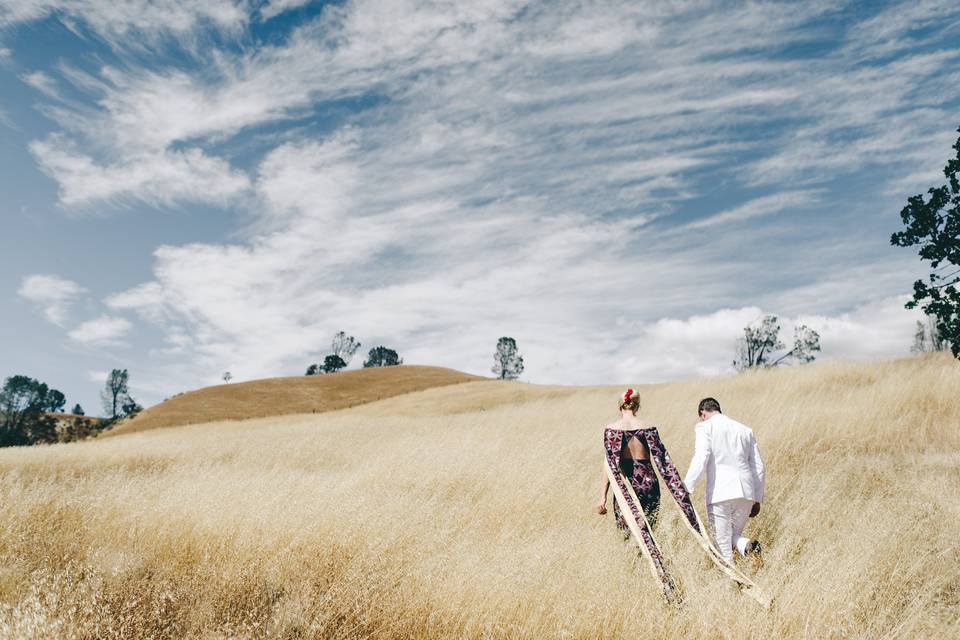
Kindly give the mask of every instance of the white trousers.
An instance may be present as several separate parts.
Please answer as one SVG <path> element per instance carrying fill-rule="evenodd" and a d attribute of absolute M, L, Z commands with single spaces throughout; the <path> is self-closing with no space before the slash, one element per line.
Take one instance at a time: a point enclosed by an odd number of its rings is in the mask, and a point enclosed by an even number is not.
<path fill-rule="evenodd" d="M 728 562 L 733 563 L 732 550 L 735 546 L 742 556 L 746 556 L 746 546 L 750 539 L 741 536 L 755 501 L 743 498 L 738 498 L 707 505 L 707 510 L 709 525 L 713 533 L 714 539 L 722 555 Z"/>

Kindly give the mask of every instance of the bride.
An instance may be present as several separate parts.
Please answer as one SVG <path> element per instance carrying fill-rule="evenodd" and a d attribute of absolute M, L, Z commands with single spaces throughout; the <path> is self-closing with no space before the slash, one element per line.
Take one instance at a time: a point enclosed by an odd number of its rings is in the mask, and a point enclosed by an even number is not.
<path fill-rule="evenodd" d="M 657 520 L 660 503 L 660 485 L 652 464 L 649 447 L 639 431 L 654 428 L 651 424 L 637 417 L 640 406 L 639 394 L 634 389 L 627 389 L 622 396 L 619 404 L 620 420 L 605 427 L 605 441 L 619 451 L 618 466 L 624 477 L 627 478 L 638 500 L 648 525 L 652 528 Z M 610 481 L 605 459 L 600 502 L 597 508 L 597 513 L 603 515 L 607 513 L 606 504 Z M 617 526 L 627 539 L 630 535 L 630 531 L 621 511 L 618 500 L 614 500 L 614 512 Z"/>

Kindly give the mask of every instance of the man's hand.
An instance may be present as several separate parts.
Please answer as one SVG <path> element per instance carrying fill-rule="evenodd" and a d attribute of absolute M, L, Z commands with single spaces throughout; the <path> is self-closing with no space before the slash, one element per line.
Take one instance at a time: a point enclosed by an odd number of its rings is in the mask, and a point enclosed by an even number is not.
<path fill-rule="evenodd" d="M 600 515 L 605 515 L 607 512 L 605 501 L 599 504 L 596 508 L 596 512 Z"/>
<path fill-rule="evenodd" d="M 749 515 L 750 519 L 755 517 L 760 513 L 761 507 L 761 503 L 759 502 L 755 502 L 753 506 Z"/>

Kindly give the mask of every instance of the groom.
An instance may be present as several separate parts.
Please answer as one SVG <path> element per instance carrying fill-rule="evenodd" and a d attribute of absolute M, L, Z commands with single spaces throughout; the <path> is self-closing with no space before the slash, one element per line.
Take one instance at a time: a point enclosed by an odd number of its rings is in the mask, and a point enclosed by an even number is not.
<path fill-rule="evenodd" d="M 700 421 L 695 428 L 695 451 L 684 482 L 691 493 L 702 474 L 706 471 L 706 496 L 708 521 L 722 556 L 732 565 L 734 546 L 742 556 L 760 552 L 760 543 L 741 536 L 747 520 L 759 514 L 764 491 L 764 466 L 752 429 L 722 414 L 718 400 L 706 397 L 699 403 L 698 414 Z"/>

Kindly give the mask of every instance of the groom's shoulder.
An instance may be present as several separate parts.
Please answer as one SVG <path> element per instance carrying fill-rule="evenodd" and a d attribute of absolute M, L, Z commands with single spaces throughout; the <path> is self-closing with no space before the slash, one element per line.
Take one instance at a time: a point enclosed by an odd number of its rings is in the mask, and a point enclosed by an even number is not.
<path fill-rule="evenodd" d="M 698 426 L 703 425 L 720 425 L 751 430 L 748 426 L 739 421 L 732 418 L 726 414 L 718 413 L 707 420 L 698 424 Z"/>
<path fill-rule="evenodd" d="M 736 428 L 744 430 L 752 434 L 752 429 L 747 425 L 728 416 L 724 416 L 725 421 L 732 426 Z"/>

